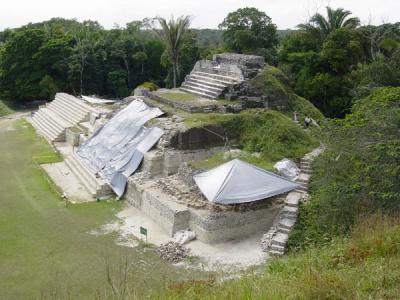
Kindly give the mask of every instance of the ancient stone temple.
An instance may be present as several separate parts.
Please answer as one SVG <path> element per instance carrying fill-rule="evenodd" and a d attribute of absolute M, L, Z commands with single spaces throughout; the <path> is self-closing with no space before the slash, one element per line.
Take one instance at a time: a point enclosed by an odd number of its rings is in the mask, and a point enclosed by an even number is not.
<path fill-rule="evenodd" d="M 181 85 L 181 90 L 207 98 L 216 99 L 220 98 L 229 87 L 240 83 L 256 76 L 265 64 L 264 58 L 260 56 L 228 53 L 214 55 L 213 60 L 201 60 L 197 62 L 190 74 L 186 76 L 185 82 Z"/>

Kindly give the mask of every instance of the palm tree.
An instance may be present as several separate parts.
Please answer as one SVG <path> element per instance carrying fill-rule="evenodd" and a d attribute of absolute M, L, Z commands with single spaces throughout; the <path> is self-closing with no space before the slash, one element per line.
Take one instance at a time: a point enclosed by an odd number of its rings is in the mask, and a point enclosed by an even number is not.
<path fill-rule="evenodd" d="M 173 72 L 173 87 L 176 88 L 177 82 L 178 64 L 179 60 L 179 56 L 183 43 L 185 37 L 189 29 L 190 24 L 191 20 L 190 16 L 182 16 L 175 20 L 173 17 L 168 21 L 166 19 L 159 17 L 157 19 L 161 27 L 161 34 L 166 44 L 169 57 L 171 59 Z"/>
<path fill-rule="evenodd" d="M 310 21 L 306 24 L 301 24 L 297 27 L 305 31 L 317 33 L 321 34 L 325 36 L 338 29 L 343 28 L 353 29 L 360 25 L 360 21 L 359 18 L 355 17 L 348 18 L 352 13 L 349 11 L 342 9 L 344 8 L 333 9 L 330 7 L 326 7 L 327 11 L 327 19 L 322 14 L 317 13 L 311 17 Z"/>

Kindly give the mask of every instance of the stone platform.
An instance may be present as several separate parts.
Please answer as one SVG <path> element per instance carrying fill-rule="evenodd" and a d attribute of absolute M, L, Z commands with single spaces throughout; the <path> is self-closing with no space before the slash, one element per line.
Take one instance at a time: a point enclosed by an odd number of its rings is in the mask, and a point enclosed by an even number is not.
<path fill-rule="evenodd" d="M 213 244 L 241 238 L 266 229 L 272 226 L 274 220 L 284 205 L 284 197 L 278 197 L 250 203 L 237 205 L 218 205 L 209 203 L 198 191 L 192 189 L 182 182 L 177 177 L 171 176 L 169 184 L 161 184 L 159 179 L 145 179 L 149 175 L 139 173 L 129 178 L 125 198 L 126 201 L 146 215 L 159 225 L 162 230 L 171 237 L 179 230 L 190 229 L 196 233 L 198 239 L 205 243 Z"/>

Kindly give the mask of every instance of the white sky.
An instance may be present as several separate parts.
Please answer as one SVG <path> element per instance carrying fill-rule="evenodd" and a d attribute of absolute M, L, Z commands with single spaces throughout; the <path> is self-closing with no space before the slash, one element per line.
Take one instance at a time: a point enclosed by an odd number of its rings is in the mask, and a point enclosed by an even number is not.
<path fill-rule="evenodd" d="M 116 23 L 122 26 L 131 21 L 138 20 L 148 17 L 161 16 L 166 17 L 184 15 L 190 15 L 194 17 L 192 27 L 197 28 L 216 28 L 228 13 L 242 7 L 255 7 L 266 12 L 280 29 L 294 28 L 298 24 L 304 22 L 317 10 L 324 12 L 324 7 L 329 4 L 333 8 L 342 7 L 353 12 L 354 15 L 359 17 L 362 23 L 378 25 L 384 22 L 395 22 L 400 21 L 400 0 L 261 0 L 124 0 L 0 0 L 0 29 L 18 27 L 27 23 L 47 20 L 53 17 L 74 18 L 80 21 L 89 19 L 98 21 L 106 28 L 112 28 Z"/>

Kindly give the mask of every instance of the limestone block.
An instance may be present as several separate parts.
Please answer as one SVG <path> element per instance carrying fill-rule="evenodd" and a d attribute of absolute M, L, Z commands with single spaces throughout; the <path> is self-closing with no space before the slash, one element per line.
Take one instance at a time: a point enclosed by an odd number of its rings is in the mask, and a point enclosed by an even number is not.
<path fill-rule="evenodd" d="M 134 91 L 134 96 L 143 97 L 149 97 L 150 89 L 148 88 L 136 88 Z"/>
<path fill-rule="evenodd" d="M 154 150 L 148 152 L 144 154 L 143 164 L 142 165 L 142 170 L 147 173 L 149 178 L 163 177 L 164 167 L 164 154 L 162 151 Z"/>
<path fill-rule="evenodd" d="M 66 143 L 74 147 L 79 145 L 80 137 L 80 135 L 82 132 L 83 131 L 76 127 L 66 128 Z"/>

